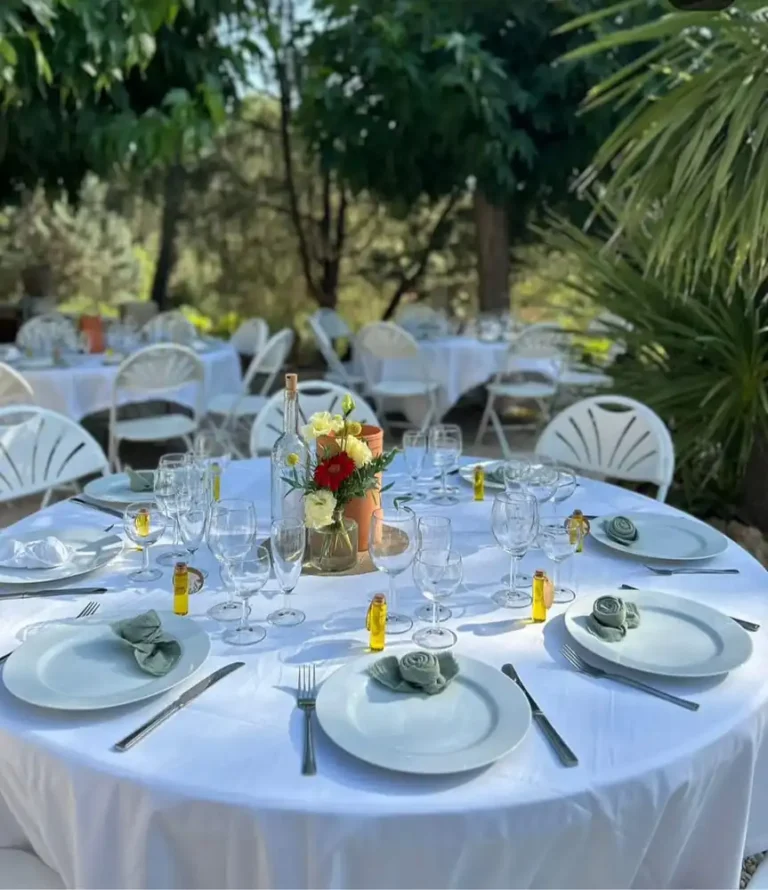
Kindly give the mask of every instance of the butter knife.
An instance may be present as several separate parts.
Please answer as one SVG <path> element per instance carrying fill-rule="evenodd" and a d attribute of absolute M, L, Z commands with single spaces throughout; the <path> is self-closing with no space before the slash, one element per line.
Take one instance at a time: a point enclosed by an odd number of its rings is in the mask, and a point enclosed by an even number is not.
<path fill-rule="evenodd" d="M 244 662 L 235 662 L 218 669 L 186 691 L 177 699 L 133 732 L 118 742 L 113 746 L 116 751 L 123 752 L 131 748 L 168 719 L 209 688 L 232 672 L 244 666 Z"/>
<path fill-rule="evenodd" d="M 37 591 L 32 591 L 8 594 L 0 593 L 0 601 L 11 599 L 18 599 L 38 597 L 73 595 L 89 595 L 102 594 L 107 592 L 107 588 L 99 587 L 88 587 L 84 588 L 53 588 Z"/>
<path fill-rule="evenodd" d="M 69 501 L 89 507 L 97 511 L 123 519 L 123 513 L 115 509 L 97 504 L 80 497 L 72 497 Z"/>
<path fill-rule="evenodd" d="M 501 669 L 504 674 L 517 684 L 526 696 L 530 705 L 533 717 L 547 739 L 563 765 L 567 767 L 573 767 L 578 765 L 577 757 L 548 720 L 521 681 L 513 666 L 508 663 L 503 665 Z"/>
<path fill-rule="evenodd" d="M 744 629 L 750 632 L 757 632 L 760 628 L 759 624 L 733 616 L 726 616 L 729 617 Z M 637 590 L 638 588 L 625 584 L 622 584 L 619 589 L 624 590 Z"/>

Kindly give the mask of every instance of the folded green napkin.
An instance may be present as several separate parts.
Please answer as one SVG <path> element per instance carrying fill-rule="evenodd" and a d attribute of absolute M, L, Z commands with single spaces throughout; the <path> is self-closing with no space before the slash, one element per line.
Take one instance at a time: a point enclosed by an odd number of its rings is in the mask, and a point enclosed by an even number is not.
<path fill-rule="evenodd" d="M 454 656 L 450 653 L 436 654 L 424 651 L 415 651 L 404 654 L 399 660 L 396 656 L 387 656 L 379 659 L 366 670 L 375 681 L 396 692 L 407 693 L 424 693 L 428 695 L 439 694 L 445 689 L 459 672 L 459 666 Z"/>
<path fill-rule="evenodd" d="M 625 517 L 621 516 L 617 516 L 603 523 L 603 530 L 608 537 L 616 542 L 627 546 L 638 539 L 638 530 L 632 521 Z"/>
<path fill-rule="evenodd" d="M 110 625 L 113 632 L 132 647 L 134 656 L 140 668 L 147 673 L 156 676 L 165 676 L 175 665 L 181 656 L 181 646 L 177 640 L 163 631 L 160 617 L 153 609 L 134 617 L 115 622 Z"/>
<path fill-rule="evenodd" d="M 607 642 L 619 642 L 626 634 L 628 629 L 634 629 L 640 625 L 640 616 L 639 611 L 634 603 L 625 601 L 618 597 L 610 595 L 606 595 L 597 598 L 593 604 L 592 612 L 587 618 L 587 628 L 590 633 Z"/>
<path fill-rule="evenodd" d="M 128 468 L 126 471 L 128 476 L 131 490 L 135 492 L 145 492 L 152 491 L 154 486 L 154 471 L 135 471 Z"/>
<path fill-rule="evenodd" d="M 486 481 L 496 484 L 504 484 L 505 480 L 503 463 L 498 463 L 498 464 L 490 466 L 485 469 L 485 475 Z"/>

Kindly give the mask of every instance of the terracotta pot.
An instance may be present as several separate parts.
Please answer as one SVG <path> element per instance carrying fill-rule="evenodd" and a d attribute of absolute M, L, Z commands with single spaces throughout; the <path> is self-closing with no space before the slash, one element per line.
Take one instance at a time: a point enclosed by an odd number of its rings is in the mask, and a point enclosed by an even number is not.
<path fill-rule="evenodd" d="M 104 326 L 101 317 L 95 316 L 81 315 L 79 326 L 81 331 L 84 332 L 87 338 L 90 353 L 100 353 L 104 351 L 105 347 L 105 343 Z"/>
<path fill-rule="evenodd" d="M 373 511 L 380 506 L 380 491 L 382 479 L 382 474 L 377 474 L 378 485 L 375 489 L 368 492 L 366 497 L 353 499 L 347 506 L 344 513 L 345 517 L 354 520 L 358 526 L 358 551 L 367 551 L 368 547 L 369 528 Z M 356 437 L 363 440 L 369 447 L 374 458 L 383 453 L 383 430 L 375 426 L 363 424 L 361 436 Z M 318 448 L 331 451 L 338 450 L 338 444 L 334 437 L 323 437 L 318 438 Z"/>

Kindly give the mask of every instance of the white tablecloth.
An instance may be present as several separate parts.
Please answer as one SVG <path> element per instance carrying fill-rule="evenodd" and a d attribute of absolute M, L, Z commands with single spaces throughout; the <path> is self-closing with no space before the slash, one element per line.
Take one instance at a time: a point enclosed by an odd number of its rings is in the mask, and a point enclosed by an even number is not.
<path fill-rule="evenodd" d="M 22 361 L 15 366 L 32 385 L 36 402 L 40 406 L 58 411 L 76 420 L 111 407 L 113 383 L 117 373 L 118 364 L 105 364 L 101 355 L 81 356 L 71 367 L 27 370 Z M 214 395 L 239 391 L 241 383 L 241 369 L 238 355 L 229 343 L 217 342 L 210 348 L 199 353 L 205 367 L 206 404 Z M 185 387 L 173 395 L 182 404 L 192 405 L 194 398 L 193 387 Z"/>
<path fill-rule="evenodd" d="M 517 613 L 496 608 L 489 598 L 508 569 L 508 558 L 495 546 L 489 530 L 490 501 L 474 504 L 467 495 L 459 508 L 429 508 L 452 517 L 455 542 L 465 556 L 466 586 L 452 601 L 458 651 L 498 666 L 511 660 L 537 701 L 580 758 L 577 769 L 562 768 L 535 725 L 518 749 L 485 771 L 446 777 L 410 777 L 366 766 L 318 736 L 318 777 L 300 776 L 302 721 L 294 700 L 298 664 L 315 661 L 323 677 L 367 647 L 363 612 L 372 593 L 386 588 L 383 577 L 302 578 L 293 597 L 308 619 L 300 627 L 275 629 L 255 648 L 237 649 L 215 639 L 206 673 L 236 659 L 247 663 L 125 754 L 114 753 L 110 746 L 169 702 L 179 690 L 147 703 L 96 714 L 53 713 L 27 706 L 0 689 L 0 846 L 27 843 L 73 887 L 668 887 L 737 887 L 742 853 L 768 849 L 768 645 L 768 574 L 733 542 L 712 564 L 739 567 L 739 576 L 652 577 L 639 563 L 588 540 L 585 552 L 571 560 L 581 596 L 613 591 L 623 582 L 678 593 L 762 623 L 750 662 L 720 680 L 657 683 L 701 702 L 695 714 L 625 687 L 579 675 L 569 668 L 558 650 L 566 637 L 558 606 L 543 626 L 519 622 Z M 131 552 L 99 577 L 116 591 L 103 596 L 101 615 L 171 605 L 169 570 L 155 589 L 126 589 L 124 573 L 139 557 Z M 18 630 L 30 621 L 76 614 L 83 602 L 32 600 L 0 602 L 0 653 L 10 647 Z M 586 481 L 567 505 L 595 513 L 611 509 L 669 509 L 601 482 Z M 268 520 L 268 464 L 263 461 L 234 465 L 224 474 L 224 493 L 255 498 L 263 526 Z M 103 525 L 111 521 L 77 505 L 62 503 L 27 521 L 46 527 L 62 521 Z M 213 570 L 209 592 L 192 598 L 192 609 L 208 632 L 217 632 L 204 611 L 220 597 Z M 274 580 L 254 603 L 254 619 L 262 619 L 274 606 Z M 419 599 L 408 574 L 400 576 L 401 608 L 414 609 Z M 538 550 L 523 560 L 528 571 L 547 564 Z M 405 649 L 390 639 L 389 652 Z"/>

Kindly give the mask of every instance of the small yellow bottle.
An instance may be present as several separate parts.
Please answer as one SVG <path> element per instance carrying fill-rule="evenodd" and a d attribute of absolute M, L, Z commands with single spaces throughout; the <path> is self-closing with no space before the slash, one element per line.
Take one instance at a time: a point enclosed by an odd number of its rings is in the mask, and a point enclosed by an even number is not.
<path fill-rule="evenodd" d="M 546 578 L 545 574 L 543 570 L 536 570 L 533 577 L 532 592 L 532 621 L 535 623 L 543 623 L 546 619 L 547 613 L 544 589 Z"/>
<path fill-rule="evenodd" d="M 150 512 L 145 508 L 138 510 L 134 519 L 134 525 L 137 535 L 144 537 L 148 536 L 150 532 Z"/>
<path fill-rule="evenodd" d="M 218 502 L 221 497 L 221 466 L 217 463 L 213 463 L 211 467 L 211 494 L 213 502 Z"/>
<path fill-rule="evenodd" d="M 589 522 L 584 515 L 582 511 L 577 509 L 571 515 L 566 521 L 571 545 L 577 544 L 575 553 L 583 553 L 583 543 L 590 527 Z"/>
<path fill-rule="evenodd" d="M 173 610 L 175 615 L 186 616 L 188 613 L 189 601 L 189 573 L 187 564 L 184 562 L 177 562 L 175 566 L 173 577 Z"/>
<path fill-rule="evenodd" d="M 473 482 L 474 494 L 474 501 L 484 501 L 484 487 L 485 473 L 483 468 L 481 465 L 477 465 L 474 470 Z"/>
<path fill-rule="evenodd" d="M 370 633 L 369 650 L 375 652 L 384 651 L 385 646 L 387 607 L 385 595 L 380 593 L 374 596 L 369 607 L 366 618 L 366 628 Z"/>

